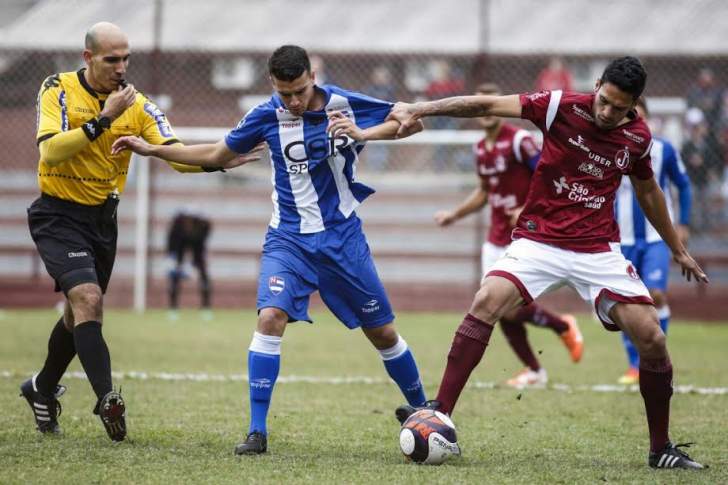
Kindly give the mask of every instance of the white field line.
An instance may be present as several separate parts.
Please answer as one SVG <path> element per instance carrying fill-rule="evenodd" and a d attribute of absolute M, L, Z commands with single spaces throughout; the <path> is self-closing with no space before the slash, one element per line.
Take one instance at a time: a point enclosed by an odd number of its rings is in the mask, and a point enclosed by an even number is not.
<path fill-rule="evenodd" d="M 172 381 L 223 382 L 248 382 L 248 376 L 241 374 L 176 373 L 158 372 L 128 371 L 130 372 L 112 372 L 113 378 L 117 380 L 149 380 Z M 352 376 L 331 376 L 327 377 L 315 376 L 288 375 L 278 377 L 276 383 L 300 383 L 338 385 L 347 384 L 387 384 L 391 381 L 382 377 Z M 572 385 L 556 383 L 545 386 L 549 390 L 564 392 L 639 392 L 639 385 L 633 385 L 628 386 L 607 384 L 587 385 Z M 674 393 L 687 394 L 718 395 L 728 395 L 728 387 L 699 387 L 691 385 L 678 385 L 674 387 Z M 472 381 L 468 385 L 475 388 L 484 389 L 504 388 L 504 385 L 493 382 Z M 0 372 L 0 378 L 26 378 L 33 374 L 5 370 Z M 86 373 L 75 371 L 66 373 L 63 377 L 74 379 L 86 379 Z"/>

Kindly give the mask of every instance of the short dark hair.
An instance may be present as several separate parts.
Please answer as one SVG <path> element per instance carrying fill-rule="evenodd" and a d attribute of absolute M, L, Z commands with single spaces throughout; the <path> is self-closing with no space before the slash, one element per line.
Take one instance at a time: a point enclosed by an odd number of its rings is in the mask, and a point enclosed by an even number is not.
<path fill-rule="evenodd" d="M 269 74 L 278 80 L 285 81 L 292 81 L 298 78 L 305 72 L 311 73 L 311 67 L 309 58 L 306 50 L 301 47 L 294 45 L 284 45 L 275 50 L 268 60 L 268 66 Z"/>
<path fill-rule="evenodd" d="M 606 67 L 601 77 L 601 83 L 610 83 L 616 86 L 621 90 L 632 95 L 635 101 L 638 99 L 644 90 L 646 83 L 647 73 L 638 58 L 630 56 L 624 57 L 612 60 Z"/>

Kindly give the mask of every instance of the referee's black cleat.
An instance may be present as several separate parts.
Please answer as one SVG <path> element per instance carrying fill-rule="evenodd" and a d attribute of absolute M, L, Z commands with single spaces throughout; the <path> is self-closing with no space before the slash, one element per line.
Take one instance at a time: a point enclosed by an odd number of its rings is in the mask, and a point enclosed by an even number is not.
<path fill-rule="evenodd" d="M 262 454 L 267 452 L 267 437 L 259 431 L 255 431 L 248 434 L 244 442 L 238 444 L 235 448 L 235 455 L 247 455 Z"/>
<path fill-rule="evenodd" d="M 119 392 L 112 390 L 101 399 L 94 410 L 94 414 L 98 414 L 110 439 L 115 442 L 120 442 L 125 439 L 127 432 L 125 420 L 125 403 Z"/>
<path fill-rule="evenodd" d="M 66 390 L 65 386 L 57 385 L 54 395 L 50 396 L 45 395 L 38 391 L 35 383 L 36 375 L 21 384 L 20 389 L 21 393 L 20 396 L 25 398 L 29 405 L 33 413 L 38 431 L 42 433 L 57 434 L 61 434 L 62 432 L 57 420 L 61 413 L 62 409 L 58 399 Z"/>
<path fill-rule="evenodd" d="M 436 400 L 430 400 L 425 402 L 424 406 L 417 406 L 417 407 L 407 404 L 399 406 L 395 411 L 395 415 L 400 424 L 404 424 L 404 423 L 412 414 L 421 409 L 430 409 L 437 410 L 441 403 Z"/>
<path fill-rule="evenodd" d="M 681 447 L 689 447 L 694 443 L 685 443 L 674 445 L 668 442 L 664 449 L 656 453 L 650 452 L 648 460 L 649 466 L 653 468 L 676 468 L 699 469 L 709 468 L 707 465 L 703 465 L 691 459 L 687 453 L 679 449 Z"/>

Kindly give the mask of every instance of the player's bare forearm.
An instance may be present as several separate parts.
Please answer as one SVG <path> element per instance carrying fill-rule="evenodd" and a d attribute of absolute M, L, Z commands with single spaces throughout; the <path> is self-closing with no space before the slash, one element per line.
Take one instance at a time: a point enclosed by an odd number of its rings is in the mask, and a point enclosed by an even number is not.
<path fill-rule="evenodd" d="M 153 145 L 149 155 L 169 161 L 187 165 L 205 167 L 216 167 L 221 165 L 234 157 L 234 153 L 230 152 L 229 156 L 224 156 L 224 152 L 219 151 L 216 144 L 184 145 L 180 143 L 171 145 Z"/>
<path fill-rule="evenodd" d="M 383 123 L 366 129 L 362 130 L 364 140 L 368 141 L 379 140 L 392 140 L 396 138 L 404 138 L 410 136 L 423 130 L 424 126 L 421 121 L 416 122 L 413 126 L 409 127 L 398 135 L 398 131 L 400 128 L 400 123 L 395 120 L 388 120 Z"/>
<path fill-rule="evenodd" d="M 455 210 L 454 213 L 456 219 L 460 219 L 470 214 L 480 210 L 487 204 L 487 192 L 481 187 L 476 187 L 469 195 Z"/>
<path fill-rule="evenodd" d="M 521 113 L 521 107 L 519 97 L 516 95 L 500 96 L 478 95 L 476 96 L 462 96 L 446 98 L 428 102 L 416 103 L 416 112 L 422 116 L 441 116 L 462 117 L 466 118 L 488 116 L 490 115 L 508 117 L 520 117 Z"/>
<path fill-rule="evenodd" d="M 130 150 L 140 155 L 157 157 L 170 162 L 175 162 L 187 165 L 203 167 L 217 167 L 224 166 L 236 157 L 236 153 L 229 150 L 223 141 L 213 144 L 203 144 L 186 146 L 180 143 L 168 145 L 153 145 L 138 137 L 126 136 L 116 140 L 112 146 L 112 154 L 116 154 L 124 150 Z"/>

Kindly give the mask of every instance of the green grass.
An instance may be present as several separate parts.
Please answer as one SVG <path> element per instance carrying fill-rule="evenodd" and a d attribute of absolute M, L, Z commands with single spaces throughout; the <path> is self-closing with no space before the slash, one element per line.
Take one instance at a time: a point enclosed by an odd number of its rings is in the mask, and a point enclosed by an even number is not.
<path fill-rule="evenodd" d="M 698 441 L 690 451 L 695 458 L 712 466 L 703 472 L 653 471 L 646 466 L 647 433 L 640 393 L 563 392 L 552 389 L 520 392 L 500 387 L 493 389 L 466 388 L 454 416 L 464 457 L 437 468 L 406 464 L 398 450 L 398 430 L 392 410 L 403 401 L 395 385 L 386 382 L 382 362 L 359 331 L 348 331 L 325 312 L 315 313 L 316 325 L 290 325 L 283 342 L 281 375 L 326 377 L 365 376 L 383 380 L 378 384 L 281 383 L 276 386 L 269 423 L 269 454 L 258 457 L 234 458 L 232 450 L 247 429 L 247 385 L 239 381 L 209 382 L 119 379 L 128 407 L 129 441 L 113 446 L 91 410 L 95 399 L 86 380 L 67 377 L 61 424 L 66 434 L 58 438 L 37 435 L 26 402 L 17 397 L 18 384 L 43 363 L 48 334 L 57 317 L 52 311 L 5 311 L 0 322 L 0 370 L 12 373 L 0 379 L 0 483 L 527 483 L 728 483 L 728 395 L 676 394 L 672 401 L 672 437 L 678 441 Z M 245 374 L 247 349 L 255 323 L 255 311 L 217 312 L 214 322 L 203 322 L 196 311 L 183 312 L 178 322 L 167 321 L 164 311 L 139 316 L 130 312 L 108 311 L 104 330 L 115 371 Z M 581 321 L 587 345 L 583 362 L 572 365 L 559 341 L 550 332 L 529 327 L 529 332 L 552 381 L 574 386 L 613 383 L 626 366 L 618 334 L 608 333 L 586 316 Z M 675 369 L 675 384 L 728 388 L 728 326 L 677 322 L 671 326 L 669 340 Z M 434 396 L 455 326 L 460 322 L 460 314 L 399 314 L 397 326 L 415 352 L 429 396 Z M 475 371 L 470 381 L 501 382 L 521 368 L 497 331 L 481 365 Z M 76 360 L 69 370 L 82 370 Z"/>

